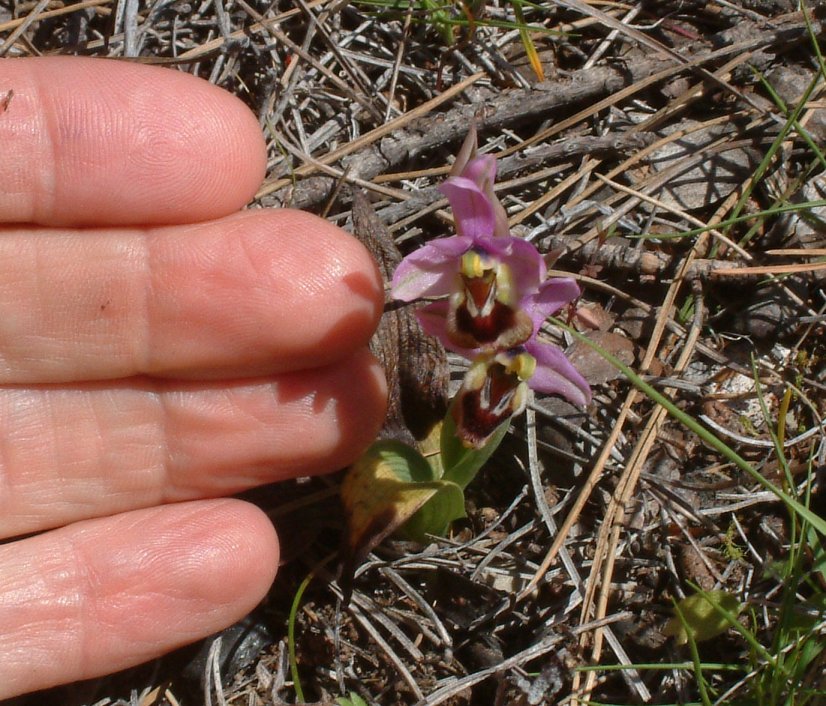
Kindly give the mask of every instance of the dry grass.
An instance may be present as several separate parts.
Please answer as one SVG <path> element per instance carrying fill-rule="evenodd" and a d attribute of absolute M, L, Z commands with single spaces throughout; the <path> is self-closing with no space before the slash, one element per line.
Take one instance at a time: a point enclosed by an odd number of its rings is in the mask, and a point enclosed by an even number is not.
<path fill-rule="evenodd" d="M 449 216 L 435 186 L 474 118 L 486 149 L 501 156 L 498 190 L 516 232 L 558 255 L 555 267 L 580 277 L 595 336 L 683 410 L 703 422 L 777 484 L 808 489 L 814 510 L 825 516 L 823 488 L 810 482 L 824 467 L 824 280 L 822 211 L 783 207 L 822 199 L 824 164 L 815 147 L 826 139 L 820 80 L 803 105 L 800 98 L 819 70 L 809 35 L 821 33 L 783 0 L 603 4 L 563 1 L 522 7 L 547 78 L 538 84 L 506 1 L 479 9 L 475 26 L 456 24 L 452 47 L 422 3 L 391 10 L 360 2 L 237 0 L 92 0 L 75 4 L 45 1 L 0 4 L 0 55 L 80 54 L 162 63 L 200 76 L 239 95 L 257 114 L 270 145 L 268 177 L 252 207 L 299 205 L 346 225 L 350 205 L 342 182 L 367 188 L 403 251 L 449 231 Z M 32 697 L 37 704 L 279 704 L 294 701 L 285 660 L 287 614 L 297 585 L 316 568 L 298 615 L 295 648 L 305 695 L 326 704 L 351 691 L 376 704 L 403 704 L 674 703 L 696 702 L 700 697 L 692 668 L 644 666 L 691 663 L 691 654 L 662 633 L 672 602 L 692 592 L 690 585 L 726 590 L 750 605 L 741 622 L 767 646 L 783 627 L 776 609 L 790 574 L 779 568 L 802 539 L 787 510 L 596 357 L 579 349 L 578 363 L 594 385 L 595 400 L 584 414 L 557 400 L 539 399 L 471 489 L 467 519 L 451 537 L 424 548 L 387 542 L 359 569 L 352 605 L 338 610 L 339 585 L 319 564 L 339 545 L 334 478 L 256 492 L 253 497 L 271 509 L 295 559 L 283 569 L 270 600 L 250 621 L 270 644 L 241 671 L 222 665 L 213 641 L 180 677 L 191 651 L 116 677 Z M 746 671 L 707 670 L 708 687 L 727 704 L 747 697 L 764 674 L 735 630 L 699 647 L 703 662 L 739 666 Z M 824 574 L 811 571 L 819 555 L 803 540 L 798 610 L 823 610 Z M 798 674 L 801 685 L 825 689 L 822 655 Z M 764 74 L 790 110 L 800 106 L 795 129 L 785 132 L 786 114 L 756 73 Z M 785 424 L 785 457 L 779 457 L 770 433 Z M 447 5 L 448 18 L 467 20 L 459 5 Z M 625 665 L 625 669 L 580 671 L 578 666 Z M 756 377 L 769 415 L 760 409 Z"/>

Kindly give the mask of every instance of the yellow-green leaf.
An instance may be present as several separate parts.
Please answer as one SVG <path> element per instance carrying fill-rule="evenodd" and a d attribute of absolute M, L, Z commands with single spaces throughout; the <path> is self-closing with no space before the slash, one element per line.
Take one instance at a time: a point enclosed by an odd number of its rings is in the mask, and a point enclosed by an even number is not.
<path fill-rule="evenodd" d="M 534 72 L 537 78 L 540 82 L 545 80 L 544 68 L 524 19 L 521 6 L 521 2 L 513 2 L 514 15 L 519 26 L 520 37 L 524 46 L 527 57 Z"/>
<path fill-rule="evenodd" d="M 433 509 L 420 518 L 409 533 L 418 539 L 429 533 L 444 531 L 451 520 L 464 514 L 464 501 L 461 489 L 454 483 L 437 479 L 434 468 L 418 451 L 403 443 L 390 440 L 375 442 L 350 468 L 342 484 L 341 495 L 348 523 L 347 540 L 348 565 L 355 566 L 366 554 L 389 534 L 399 529 L 429 501 L 436 500 Z"/>
<path fill-rule="evenodd" d="M 437 491 L 401 528 L 401 534 L 410 539 L 423 543 L 427 541 L 429 535 L 442 536 L 446 534 L 452 522 L 457 519 L 465 517 L 464 495 L 461 488 L 453 482 L 447 481 L 440 481 L 441 486 Z"/>

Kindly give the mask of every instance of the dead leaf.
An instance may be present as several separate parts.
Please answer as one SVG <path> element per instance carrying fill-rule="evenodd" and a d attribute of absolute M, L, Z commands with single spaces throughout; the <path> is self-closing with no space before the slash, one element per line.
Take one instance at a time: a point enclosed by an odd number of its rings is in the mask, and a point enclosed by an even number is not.
<path fill-rule="evenodd" d="M 574 366 L 592 386 L 604 383 L 619 378 L 623 374 L 584 342 L 576 341 L 566 350 L 566 355 Z M 586 334 L 586 337 L 616 357 L 626 365 L 632 364 L 635 359 L 633 342 L 618 333 L 603 331 L 593 331 Z"/>

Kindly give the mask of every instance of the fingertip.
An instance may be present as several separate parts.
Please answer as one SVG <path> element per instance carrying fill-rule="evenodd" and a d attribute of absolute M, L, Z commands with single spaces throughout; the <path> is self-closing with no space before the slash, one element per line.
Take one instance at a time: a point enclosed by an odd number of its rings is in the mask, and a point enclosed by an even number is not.
<path fill-rule="evenodd" d="M 231 498 L 225 498 L 205 502 L 203 510 L 194 505 L 197 510 L 191 521 L 190 537 L 184 536 L 181 549 L 192 570 L 192 592 L 203 592 L 203 600 L 208 603 L 228 606 L 231 611 L 223 620 L 229 624 L 243 617 L 263 599 L 271 588 L 279 565 L 280 547 L 274 525 L 261 509 L 250 503 Z M 204 572 L 215 577 L 212 581 L 203 581 Z M 238 576 L 246 577 L 242 583 L 235 580 Z M 186 568 L 181 571 L 186 576 Z"/>
<path fill-rule="evenodd" d="M 3 620 L 4 638 L 0 643 L 0 699 L 72 681 L 105 675 L 146 661 L 232 625 L 253 609 L 269 590 L 278 564 L 278 545 L 272 524 L 261 510 L 240 501 L 227 499 L 197 501 L 133 511 L 110 517 L 89 520 L 0 546 L 0 616 Z"/>
<path fill-rule="evenodd" d="M 366 347 L 331 366 L 280 376 L 274 387 L 276 409 L 290 409 L 289 414 L 282 414 L 272 424 L 274 440 L 270 446 L 278 451 L 279 459 L 268 472 L 267 481 L 282 480 L 299 476 L 319 475 L 340 470 L 353 462 L 376 437 L 384 421 L 387 403 L 387 387 L 384 370 Z"/>
<path fill-rule="evenodd" d="M 208 370 L 241 376 L 303 370 L 325 366 L 343 360 L 369 341 L 383 312 L 383 284 L 374 260 L 360 242 L 338 227 L 310 213 L 286 210 L 251 210 L 190 229 L 186 237 L 169 237 L 169 229 L 157 230 L 149 239 L 151 274 L 150 296 L 146 309 L 151 337 L 137 354 L 141 371 L 153 375 L 188 377 Z M 186 329 L 180 326 L 181 319 L 190 323 Z M 178 360 L 169 360 L 170 351 Z"/>
<path fill-rule="evenodd" d="M 279 545 L 273 524 L 263 512 L 252 504 L 230 497 L 210 500 L 199 500 L 129 512 L 122 515 L 79 523 L 75 554 L 87 567 L 89 575 L 106 577 L 87 598 L 93 609 L 86 612 L 99 622 L 116 628 L 111 645 L 113 649 L 128 650 L 128 645 L 167 643 L 164 649 L 186 643 L 232 624 L 253 609 L 268 592 L 275 577 L 279 560 Z M 102 528 L 107 526 L 119 539 L 101 542 Z M 128 563 L 122 562 L 124 555 L 129 557 Z"/>
<path fill-rule="evenodd" d="M 342 396 L 341 408 L 338 414 L 342 441 L 330 461 L 320 468 L 329 471 L 334 471 L 346 467 L 356 460 L 370 444 L 374 442 L 385 420 L 387 407 L 387 388 L 386 374 L 379 362 L 371 352 L 365 348 L 356 352 L 349 361 L 344 372 L 352 392 L 349 396 Z"/>
<path fill-rule="evenodd" d="M 290 209 L 283 212 L 285 227 L 302 236 L 311 233 L 316 241 L 306 264 L 315 274 L 307 279 L 305 285 L 308 296 L 314 295 L 313 289 L 318 288 L 316 308 L 307 312 L 308 322 L 341 308 L 339 324 L 330 328 L 318 346 L 323 355 L 316 363 L 324 364 L 330 351 L 351 352 L 367 343 L 375 331 L 383 312 L 384 302 L 384 285 L 376 261 L 363 244 L 354 236 L 322 218 L 310 213 Z"/>
<path fill-rule="evenodd" d="M 8 186 L 0 196 L 0 220 L 48 225 L 83 225 L 175 224 L 217 218 L 238 210 L 254 196 L 266 170 L 266 147 L 259 124 L 248 108 L 235 96 L 203 80 L 180 71 L 132 63 L 77 57 L 41 57 L 4 60 L 0 66 L 0 81 L 14 94 L 0 122 L 0 141 L 4 146 L 4 158 L 0 163 L 0 180 Z"/>

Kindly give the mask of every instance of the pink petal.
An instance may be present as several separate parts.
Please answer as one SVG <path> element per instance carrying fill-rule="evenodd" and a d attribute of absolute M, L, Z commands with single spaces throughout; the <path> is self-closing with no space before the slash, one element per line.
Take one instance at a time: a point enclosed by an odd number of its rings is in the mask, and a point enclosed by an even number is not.
<path fill-rule="evenodd" d="M 576 281 L 571 278 L 552 278 L 541 284 L 538 291 L 522 302 L 522 306 L 534 322 L 534 329 L 538 330 L 544 321 L 580 295 L 580 289 Z"/>
<path fill-rule="evenodd" d="M 470 161 L 460 175 L 475 182 L 484 194 L 492 208 L 494 217 L 494 227 L 492 233 L 496 236 L 509 236 L 509 228 L 507 215 L 494 190 L 494 182 L 497 170 L 497 165 L 495 157 L 491 155 L 482 155 Z"/>
<path fill-rule="evenodd" d="M 492 203 L 494 214 L 494 236 L 503 237 L 508 236 L 510 232 L 507 214 L 499 199 L 495 195 L 492 185 L 488 189 L 488 196 Z"/>
<path fill-rule="evenodd" d="M 410 301 L 423 297 L 438 297 L 450 294 L 455 286 L 455 278 L 459 268 L 458 260 L 473 244 L 472 239 L 460 236 L 454 236 L 449 238 L 434 240 L 405 257 L 395 270 L 392 281 L 392 295 L 395 300 Z"/>
<path fill-rule="evenodd" d="M 570 362 L 562 351 L 557 347 L 551 344 L 541 343 L 535 339 L 525 344 L 525 349 L 537 359 L 537 368 L 533 375 L 528 381 L 529 386 L 535 390 L 549 394 L 558 394 L 574 404 L 583 407 L 587 405 L 591 398 L 591 390 L 587 382 Z"/>
<path fill-rule="evenodd" d="M 482 155 L 470 161 L 460 175 L 474 181 L 488 199 L 494 214 L 494 221 L 493 236 L 509 236 L 509 229 L 507 215 L 494 190 L 494 183 L 497 170 L 497 165 L 495 157 L 491 155 Z"/>
<path fill-rule="evenodd" d="M 451 177 L 439 186 L 440 191 L 448 198 L 452 208 L 457 232 L 461 235 L 473 238 L 492 236 L 495 225 L 495 216 L 492 204 L 481 188 L 473 180 L 459 176 Z"/>

